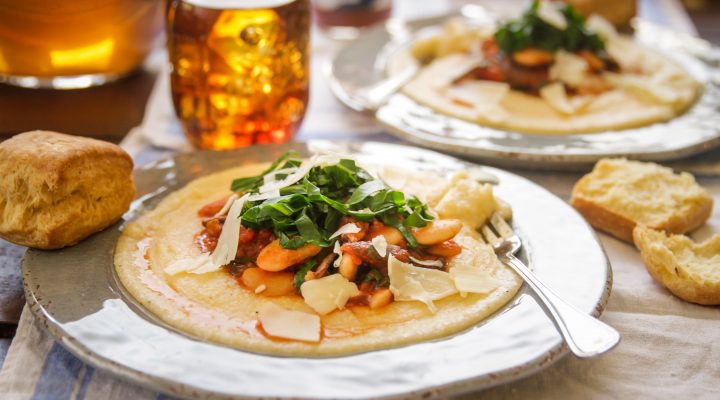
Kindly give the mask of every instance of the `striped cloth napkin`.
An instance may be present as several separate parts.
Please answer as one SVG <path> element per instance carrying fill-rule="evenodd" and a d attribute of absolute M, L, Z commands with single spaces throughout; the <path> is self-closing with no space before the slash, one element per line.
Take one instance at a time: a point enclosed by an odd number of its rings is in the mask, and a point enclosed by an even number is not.
<path fill-rule="evenodd" d="M 610 354 L 591 360 L 581 360 L 568 356 L 552 367 L 529 378 L 485 391 L 481 397 L 491 399 L 620 398 L 720 398 L 718 379 L 720 375 L 720 322 L 717 308 L 700 307 L 680 301 L 654 283 L 647 274 L 637 253 L 632 247 L 602 234 L 601 239 L 613 266 L 615 281 L 611 298 L 602 319 L 623 333 L 623 342 Z M 168 399 L 172 398 L 121 380 L 109 374 L 86 365 L 53 340 L 27 308 L 23 312 L 16 336 L 0 370 L 0 399 Z M 121 145 L 133 156 L 137 165 L 190 150 L 173 115 L 166 75 L 162 73 L 148 103 L 143 124 L 129 133 Z M 344 109 L 332 97 L 324 80 L 314 79 L 310 111 L 297 140 L 325 139 L 397 141 L 367 117 Z M 677 0 L 640 0 L 640 14 L 653 21 L 689 33 L 696 32 Z M 524 172 L 520 173 L 563 198 L 568 198 L 572 185 L 579 175 Z M 702 239 L 720 231 L 720 212 L 716 211 L 710 223 L 695 234 L 696 239 Z M 314 54 L 313 75 L 322 76 L 320 68 L 324 56 L 332 52 L 331 44 L 320 42 L 320 56 Z M 717 177 L 701 179 L 701 183 L 710 189 L 715 197 L 716 204 L 720 204 L 720 174 L 709 173 Z M 710 171 L 720 171 L 720 159 L 711 157 Z M 408 9 L 419 3 L 400 1 Z M 476 392 L 463 398 L 479 398 Z M 0 346 L 0 363 L 4 350 Z"/>

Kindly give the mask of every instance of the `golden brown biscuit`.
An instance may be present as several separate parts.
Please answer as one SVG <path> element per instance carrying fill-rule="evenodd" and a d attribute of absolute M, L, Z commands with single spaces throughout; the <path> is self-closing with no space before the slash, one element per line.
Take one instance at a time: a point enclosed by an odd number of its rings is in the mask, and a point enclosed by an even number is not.
<path fill-rule="evenodd" d="M 32 131 L 20 134 L 0 144 L 0 237 L 17 244 L 44 249 L 55 249 L 74 244 L 93 233 L 105 228 L 118 220 L 128 208 L 135 194 L 135 188 L 132 176 L 133 162 L 129 155 L 118 146 L 106 142 L 47 131 Z"/>
<path fill-rule="evenodd" d="M 662 232 L 640 226 L 634 228 L 634 239 L 636 247 L 640 250 L 644 262 L 648 271 L 653 278 L 675 295 L 684 300 L 702 305 L 720 305 L 720 235 L 715 235 L 703 243 L 697 244 L 687 237 L 682 235 L 673 235 L 669 236 Z"/>
<path fill-rule="evenodd" d="M 706 190 L 697 184 L 693 176 L 687 173 L 674 174 L 671 169 L 652 163 L 633 161 L 622 159 L 603 159 L 598 161 L 593 170 L 578 181 L 572 191 L 571 203 L 585 218 L 592 226 L 630 243 L 633 242 L 633 229 L 640 224 L 651 228 L 680 234 L 688 232 L 703 224 L 710 216 L 713 204 L 712 198 Z"/>

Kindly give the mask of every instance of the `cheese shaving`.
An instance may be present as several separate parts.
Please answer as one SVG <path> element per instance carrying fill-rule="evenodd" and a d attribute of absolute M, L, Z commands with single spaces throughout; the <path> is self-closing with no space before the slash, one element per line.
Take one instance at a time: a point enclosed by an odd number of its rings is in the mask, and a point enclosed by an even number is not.
<path fill-rule="evenodd" d="M 539 93 L 541 98 L 554 109 L 562 114 L 571 115 L 577 113 L 586 107 L 591 102 L 591 97 L 576 96 L 571 99 L 567 97 L 567 93 L 563 84 L 559 82 L 556 82 L 542 87 Z"/>
<path fill-rule="evenodd" d="M 177 260 L 172 263 L 164 269 L 164 272 L 169 275 L 174 275 L 183 272 L 191 272 L 208 264 L 210 264 L 210 258 L 208 254 L 204 253 L 194 258 L 185 258 Z"/>
<path fill-rule="evenodd" d="M 339 268 L 343 255 L 340 244 L 339 240 L 335 242 L 333 252 L 338 255 L 338 256 L 333 263 L 334 268 Z"/>
<path fill-rule="evenodd" d="M 572 87 L 580 86 L 587 77 L 587 72 L 589 67 L 587 62 L 581 57 L 564 50 L 560 50 L 555 53 L 555 61 L 549 70 L 549 78 L 552 80 L 557 80 L 567 84 Z"/>
<path fill-rule="evenodd" d="M 458 61 L 453 67 L 446 70 L 432 81 L 432 86 L 436 89 L 443 90 L 449 87 L 457 80 L 461 78 L 474 68 L 481 65 L 485 61 L 479 54 L 477 57 L 471 58 L 468 57 Z"/>
<path fill-rule="evenodd" d="M 271 336 L 286 339 L 311 342 L 320 342 L 321 324 L 319 316 L 303 312 L 285 309 L 272 303 L 265 303 L 258 312 L 258 318 L 264 331 Z"/>
<path fill-rule="evenodd" d="M 277 189 L 276 190 L 272 190 L 264 193 L 254 194 L 256 195 L 250 195 L 247 200 L 250 201 L 257 201 L 280 197 L 280 191 L 281 190 Z"/>
<path fill-rule="evenodd" d="M 548 1 L 541 1 L 538 8 L 537 13 L 538 17 L 547 23 L 556 28 L 560 30 L 565 30 L 567 27 L 567 22 L 564 15 L 558 10 L 552 2 Z"/>
<path fill-rule="evenodd" d="M 387 254 L 387 250 L 388 244 L 386 239 L 384 235 L 379 235 L 374 237 L 371 241 L 371 243 L 374 248 L 380 256 L 384 258 Z"/>
<path fill-rule="evenodd" d="M 475 293 L 484 294 L 492 292 L 500 286 L 500 282 L 487 273 L 487 272 L 476 266 L 456 266 L 450 269 L 449 273 L 453 280 L 456 288 L 462 293 Z"/>
<path fill-rule="evenodd" d="M 218 211 L 215 215 L 215 217 L 218 217 L 226 215 L 234 201 L 239 197 L 236 193 L 233 193 L 228 199 L 220 211 Z"/>
<path fill-rule="evenodd" d="M 606 72 L 602 76 L 613 85 L 627 90 L 646 99 L 663 104 L 672 104 L 681 100 L 681 95 L 667 85 L 654 81 L 651 78 Z"/>
<path fill-rule="evenodd" d="M 388 274 L 390 281 L 390 289 L 394 296 L 395 301 L 419 301 L 424 303 L 432 313 L 436 313 L 437 309 L 433 302 L 451 295 L 457 293 L 453 280 L 447 272 L 414 266 L 400 261 L 390 255 L 388 261 Z"/>
<path fill-rule="evenodd" d="M 306 281 L 301 285 L 300 290 L 303 298 L 306 304 L 315 310 L 318 314 L 323 315 L 331 312 L 337 309 L 342 309 L 350 298 L 359 294 L 359 291 L 356 284 L 347 280 L 346 278 L 339 274 L 332 274 L 322 278 Z"/>
<path fill-rule="evenodd" d="M 237 251 L 241 224 L 241 213 L 246 200 L 249 196 L 245 195 L 234 202 L 229 211 L 215 249 L 211 256 L 211 261 L 213 269 L 218 269 L 224 265 L 228 264 L 235 259 Z M 206 268 L 203 272 L 210 272 Z"/>
<path fill-rule="evenodd" d="M 277 175 L 284 174 L 288 174 L 288 175 L 296 171 L 298 169 L 295 167 L 291 168 L 285 168 L 272 171 L 268 173 L 263 176 L 263 180 L 264 184 L 267 184 L 271 182 L 275 182 L 277 179 Z"/>
<path fill-rule="evenodd" d="M 361 228 L 354 223 L 349 223 L 342 226 L 333 233 L 328 239 L 332 239 L 339 236 L 343 234 L 353 233 L 357 233 L 361 231 Z"/>
<path fill-rule="evenodd" d="M 279 181 L 274 181 L 263 184 L 257 191 L 261 194 L 277 191 L 293 184 L 301 180 L 313 167 L 318 166 L 337 164 L 341 158 L 337 155 L 333 154 L 318 154 L 302 162 L 300 166 L 293 172 L 283 179 Z"/>
<path fill-rule="evenodd" d="M 585 25 L 587 30 L 596 34 L 606 41 L 612 40 L 616 38 L 618 34 L 615 28 L 611 23 L 601 16 L 596 14 L 592 14 L 586 21 Z"/>
<path fill-rule="evenodd" d="M 433 267 L 443 267 L 444 265 L 442 261 L 440 260 L 423 260 L 410 256 L 409 259 L 414 263 L 420 265 L 428 266 Z"/>
<path fill-rule="evenodd" d="M 463 105 L 474 109 L 481 113 L 492 109 L 498 105 L 506 96 L 510 91 L 510 85 L 504 82 L 484 81 L 466 81 L 452 86 L 447 89 L 447 93 L 452 100 Z"/>

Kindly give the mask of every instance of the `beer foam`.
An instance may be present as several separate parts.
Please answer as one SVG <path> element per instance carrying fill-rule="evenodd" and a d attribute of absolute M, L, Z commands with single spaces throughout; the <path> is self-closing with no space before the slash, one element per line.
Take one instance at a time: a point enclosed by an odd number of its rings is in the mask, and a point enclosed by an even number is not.
<path fill-rule="evenodd" d="M 183 0 L 183 3 L 191 4 L 192 5 L 206 8 L 227 10 L 234 9 L 261 9 L 276 8 L 293 2 L 296 0 Z"/>

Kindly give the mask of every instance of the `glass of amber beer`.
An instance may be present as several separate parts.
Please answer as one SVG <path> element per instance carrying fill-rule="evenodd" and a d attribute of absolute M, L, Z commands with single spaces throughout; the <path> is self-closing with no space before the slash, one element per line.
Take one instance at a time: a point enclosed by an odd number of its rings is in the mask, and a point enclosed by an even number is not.
<path fill-rule="evenodd" d="M 140 65 L 162 32 L 164 3 L 160 0 L 0 0 L 0 82 L 26 87 L 67 89 L 87 87 L 112 81 L 130 72 Z"/>
<path fill-rule="evenodd" d="M 248 146 L 254 143 L 278 143 L 288 141 L 300 125 L 306 110 L 308 98 L 309 60 L 309 0 L 171 0 L 168 10 L 168 49 L 172 66 L 171 79 L 172 94 L 175 110 L 191 143 L 198 148 L 223 150 Z"/>

